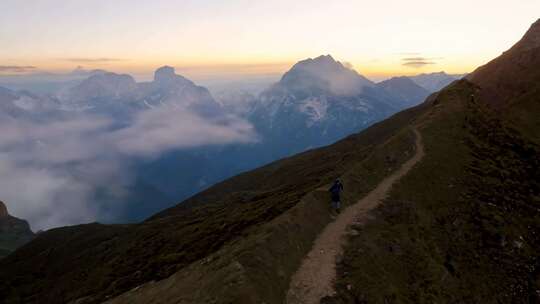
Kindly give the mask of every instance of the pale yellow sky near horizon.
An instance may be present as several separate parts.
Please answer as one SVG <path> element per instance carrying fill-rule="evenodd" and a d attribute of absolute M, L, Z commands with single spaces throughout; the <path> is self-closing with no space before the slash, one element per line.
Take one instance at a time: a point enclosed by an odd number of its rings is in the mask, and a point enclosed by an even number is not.
<path fill-rule="evenodd" d="M 362 1 L 329 0 L 294 1 L 276 0 L 272 1 L 236 0 L 226 1 L 204 0 L 158 0 L 154 1 L 102 0 L 26 0 L 1 0 L 0 5 L 0 69 L 1 74 L 35 71 L 64 72 L 81 65 L 88 69 L 99 68 L 145 76 L 150 74 L 157 67 L 165 64 L 174 66 L 188 76 L 199 78 L 211 75 L 265 75 L 282 73 L 298 60 L 329 53 L 338 60 L 350 63 L 361 73 L 371 78 L 382 78 L 392 75 L 407 75 L 444 70 L 449 73 L 465 73 L 495 57 L 515 43 L 540 16 L 540 0 L 493 1 L 482 0 L 472 1 L 458 0 L 450 1 L 420 0 L 402 1 L 394 0 Z"/>

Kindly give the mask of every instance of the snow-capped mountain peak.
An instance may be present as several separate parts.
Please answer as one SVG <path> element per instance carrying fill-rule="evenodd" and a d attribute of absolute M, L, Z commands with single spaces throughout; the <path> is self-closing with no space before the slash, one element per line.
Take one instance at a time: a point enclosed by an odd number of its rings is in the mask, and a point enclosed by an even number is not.
<path fill-rule="evenodd" d="M 371 87 L 375 84 L 355 71 L 345 66 L 340 62 L 335 60 L 331 55 L 323 55 L 313 59 L 311 58 L 301 61 L 294 65 L 288 72 L 284 74 L 279 84 L 293 92 L 300 91 L 310 91 L 316 94 L 321 93 L 348 96 L 359 94 L 366 87 Z"/>

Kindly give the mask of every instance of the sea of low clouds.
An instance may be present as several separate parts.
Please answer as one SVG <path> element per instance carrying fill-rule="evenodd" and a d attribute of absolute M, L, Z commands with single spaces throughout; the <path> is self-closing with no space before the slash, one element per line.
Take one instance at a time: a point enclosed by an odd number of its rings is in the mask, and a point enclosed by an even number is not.
<path fill-rule="evenodd" d="M 156 158 L 168 151 L 202 146 L 252 142 L 258 140 L 253 127 L 246 120 L 230 115 L 205 117 L 186 109 L 173 109 L 164 106 L 137 112 L 128 123 L 118 127 L 112 116 L 71 112 L 48 119 L 45 114 L 38 118 L 21 116 L 13 117 L 0 112 L 0 190 L 0 199 L 7 204 L 11 214 L 29 221 L 34 231 L 55 227 L 97 221 L 114 221 L 117 212 L 123 209 L 122 198 L 127 196 L 126 187 L 134 182 L 130 164 L 139 159 Z M 107 193 L 116 197 L 117 206 L 101 206 L 95 202 L 96 189 L 106 189 Z"/>

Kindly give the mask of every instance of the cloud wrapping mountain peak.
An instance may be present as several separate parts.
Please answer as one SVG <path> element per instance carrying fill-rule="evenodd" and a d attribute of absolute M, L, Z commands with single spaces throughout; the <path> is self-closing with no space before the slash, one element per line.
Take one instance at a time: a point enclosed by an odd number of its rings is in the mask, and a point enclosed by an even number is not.
<path fill-rule="evenodd" d="M 365 87 L 372 87 L 374 84 L 369 80 L 355 71 L 346 67 L 330 55 L 325 55 L 314 58 L 303 60 L 294 65 L 287 73 L 285 73 L 279 83 L 283 87 L 287 87 L 291 92 L 310 91 L 316 94 L 322 92 L 335 95 L 350 96 L 360 94 Z"/>

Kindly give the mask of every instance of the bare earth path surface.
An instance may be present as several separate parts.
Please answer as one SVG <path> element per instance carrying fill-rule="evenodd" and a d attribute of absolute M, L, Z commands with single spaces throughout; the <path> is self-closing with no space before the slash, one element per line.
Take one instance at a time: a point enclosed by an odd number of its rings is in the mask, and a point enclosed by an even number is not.
<path fill-rule="evenodd" d="M 348 207 L 337 217 L 335 221 L 327 225 L 320 235 L 316 239 L 312 249 L 304 259 L 301 266 L 293 276 L 289 288 L 286 300 L 286 304 L 318 304 L 323 297 L 334 294 L 333 286 L 336 276 L 336 259 L 341 256 L 348 227 L 353 224 L 363 223 L 367 220 L 369 211 L 377 207 L 386 196 L 394 183 L 407 174 L 410 169 L 422 159 L 425 154 L 420 133 L 415 128 L 414 130 L 416 137 L 416 150 L 415 155 L 401 166 L 401 168 L 383 180 L 377 187 L 356 203 Z"/>

